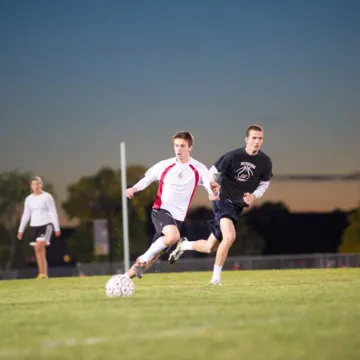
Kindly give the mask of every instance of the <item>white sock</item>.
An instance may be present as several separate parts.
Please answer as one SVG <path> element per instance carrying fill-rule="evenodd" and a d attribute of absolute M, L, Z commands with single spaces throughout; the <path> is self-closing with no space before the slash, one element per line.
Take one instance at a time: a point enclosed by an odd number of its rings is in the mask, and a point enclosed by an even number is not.
<path fill-rule="evenodd" d="M 187 241 L 183 241 L 181 244 L 180 250 L 182 251 L 193 250 L 193 247 L 192 242 L 185 240 Z"/>
<path fill-rule="evenodd" d="M 213 272 L 212 280 L 220 280 L 222 268 L 221 266 L 214 265 Z"/>
<path fill-rule="evenodd" d="M 163 243 L 163 237 L 161 237 L 156 240 L 144 254 L 140 256 L 141 261 L 145 262 L 149 262 L 152 258 L 158 254 L 164 249 L 168 246 Z"/>

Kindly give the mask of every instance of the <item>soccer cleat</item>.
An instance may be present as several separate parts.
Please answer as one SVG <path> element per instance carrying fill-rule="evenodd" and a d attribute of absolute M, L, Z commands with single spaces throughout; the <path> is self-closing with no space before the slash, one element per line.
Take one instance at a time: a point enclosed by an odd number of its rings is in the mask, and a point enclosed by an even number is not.
<path fill-rule="evenodd" d="M 138 278 L 142 278 L 144 274 L 146 265 L 146 262 L 137 262 L 135 265 L 134 269 L 135 273 Z"/>
<path fill-rule="evenodd" d="M 169 256 L 168 260 L 169 264 L 173 264 L 180 258 L 184 251 L 181 250 L 181 246 L 184 241 L 188 241 L 186 237 L 182 237 L 184 238 L 180 238 L 175 249 Z"/>
<path fill-rule="evenodd" d="M 46 275 L 40 274 L 35 278 L 38 279 L 48 279 L 48 276 Z"/>
<path fill-rule="evenodd" d="M 209 284 L 212 285 L 219 286 L 223 285 L 222 284 L 220 279 L 215 279 L 211 280 Z"/>

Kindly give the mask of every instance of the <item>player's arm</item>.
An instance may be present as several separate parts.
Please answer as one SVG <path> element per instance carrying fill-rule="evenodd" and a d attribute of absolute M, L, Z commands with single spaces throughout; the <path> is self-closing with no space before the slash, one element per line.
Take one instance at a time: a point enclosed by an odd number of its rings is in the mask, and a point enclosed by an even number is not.
<path fill-rule="evenodd" d="M 219 177 L 220 173 L 217 168 L 216 168 L 214 164 L 209 170 L 209 174 L 211 178 L 213 181 L 217 181 L 218 177 Z"/>
<path fill-rule="evenodd" d="M 220 185 L 215 182 L 210 172 L 205 165 L 201 164 L 199 167 L 199 171 L 200 177 L 199 185 L 203 186 L 206 190 L 208 192 L 209 198 L 212 201 L 218 199 L 218 197 L 220 189 Z"/>
<path fill-rule="evenodd" d="M 265 193 L 268 189 L 270 185 L 270 181 L 260 181 L 259 185 L 258 186 L 254 192 L 252 193 L 255 197 L 255 199 L 260 199 Z"/>
<path fill-rule="evenodd" d="M 54 199 L 52 195 L 50 194 L 48 194 L 48 203 L 49 213 L 53 227 L 54 225 L 55 234 L 57 237 L 61 235 L 59 223 L 58 216 Z"/>
<path fill-rule="evenodd" d="M 135 193 L 143 190 L 148 187 L 151 183 L 157 180 L 158 180 L 158 176 L 159 170 L 161 163 L 157 163 L 157 164 L 148 169 L 143 178 L 140 180 L 133 186 L 129 188 L 125 191 L 126 196 L 131 199 L 132 198 L 133 198 Z"/>
<path fill-rule="evenodd" d="M 227 153 L 223 155 L 217 160 L 216 160 L 212 167 L 209 169 L 209 173 L 213 181 L 217 181 L 218 178 L 221 173 L 224 173 L 229 165 L 230 160 L 229 158 L 229 154 Z"/>
<path fill-rule="evenodd" d="M 260 199 L 265 193 L 268 189 L 270 185 L 270 181 L 273 176 L 272 169 L 272 163 L 270 159 L 269 158 L 269 163 L 266 170 L 262 175 L 261 178 L 262 179 L 257 187 L 253 193 L 251 194 L 248 193 L 244 194 L 244 201 L 249 205 L 251 205 L 256 199 Z"/>
<path fill-rule="evenodd" d="M 253 193 L 245 193 L 243 199 L 246 204 L 250 206 L 256 199 L 260 199 L 265 193 L 269 187 L 270 185 L 270 180 L 268 181 L 260 181 L 259 185 L 258 186 Z"/>
<path fill-rule="evenodd" d="M 18 230 L 18 234 L 17 236 L 19 240 L 21 240 L 25 229 L 28 222 L 29 222 L 31 215 L 31 211 L 28 198 L 26 198 L 24 204 L 24 210 L 21 219 L 20 225 Z"/>

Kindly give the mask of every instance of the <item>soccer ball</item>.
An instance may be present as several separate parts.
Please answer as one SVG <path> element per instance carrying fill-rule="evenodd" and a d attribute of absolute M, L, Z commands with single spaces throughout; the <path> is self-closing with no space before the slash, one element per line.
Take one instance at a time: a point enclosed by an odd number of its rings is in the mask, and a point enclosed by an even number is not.
<path fill-rule="evenodd" d="M 105 289 L 106 291 L 106 295 L 109 297 L 128 297 L 133 295 L 134 293 L 135 287 L 133 281 L 129 278 L 122 274 L 118 275 L 113 276 L 107 281 Z"/>

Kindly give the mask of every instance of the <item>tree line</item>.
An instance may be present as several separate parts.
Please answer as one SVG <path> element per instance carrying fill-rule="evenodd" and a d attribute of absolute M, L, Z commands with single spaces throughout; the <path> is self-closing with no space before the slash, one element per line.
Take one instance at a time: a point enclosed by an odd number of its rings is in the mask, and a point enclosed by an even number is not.
<path fill-rule="evenodd" d="M 66 241 L 70 256 L 80 262 L 109 261 L 121 261 L 123 257 L 122 210 L 121 176 L 120 171 L 105 167 L 100 169 L 94 174 L 81 177 L 76 181 L 67 186 L 67 195 L 66 199 L 60 206 L 69 219 L 78 219 L 80 224 L 76 230 Z M 29 172 L 11 171 L 0 173 L 0 267 L 16 268 L 24 264 L 24 259 L 32 252 L 30 248 L 22 245 L 16 238 L 17 231 L 22 214 L 25 197 L 30 193 L 29 182 L 33 175 Z M 272 224 L 285 216 L 290 210 L 281 202 L 268 202 L 258 206 L 253 207 L 244 213 L 237 226 L 237 238 L 231 251 L 232 255 L 260 255 L 265 252 L 266 244 L 265 239 L 267 234 L 271 233 Z M 129 216 L 130 249 L 133 256 L 139 254 L 147 247 L 153 232 L 150 216 L 151 208 L 155 198 L 158 184 L 153 183 L 145 190 L 137 194 L 135 198 L 128 202 Z M 190 209 L 187 219 L 184 224 L 184 235 L 194 240 L 200 237 L 207 238 L 209 233 L 206 221 L 211 218 L 211 209 L 204 207 Z M 360 207 L 348 215 L 348 226 L 344 231 L 338 251 L 346 253 L 360 252 Z M 92 223 L 93 219 L 107 219 L 109 235 L 110 256 L 106 258 L 94 255 L 92 231 Z M 146 170 L 142 165 L 132 165 L 127 168 L 127 181 L 130 186 L 142 178 Z M 44 190 L 50 192 L 56 200 L 56 196 L 53 185 L 45 179 L 44 184 Z"/>

